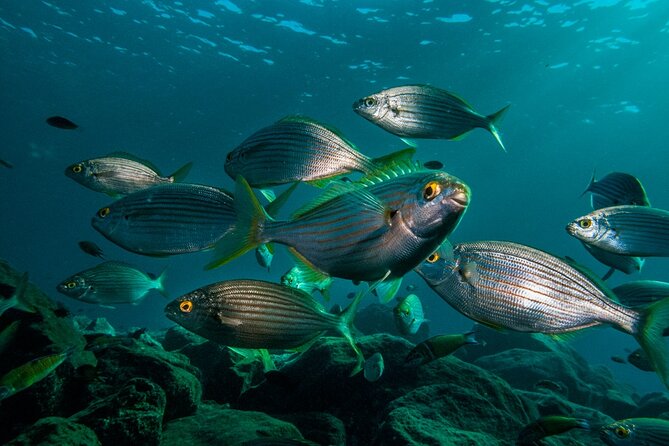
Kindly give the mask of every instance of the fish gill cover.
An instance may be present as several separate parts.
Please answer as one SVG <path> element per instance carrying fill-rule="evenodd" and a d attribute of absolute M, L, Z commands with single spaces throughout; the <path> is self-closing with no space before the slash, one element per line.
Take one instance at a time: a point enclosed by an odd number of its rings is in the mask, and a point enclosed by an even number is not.
<path fill-rule="evenodd" d="M 471 204 L 450 237 L 454 243 L 501 240 L 525 244 L 582 264 L 600 278 L 609 271 L 564 230 L 567 223 L 592 211 L 589 194 L 581 195 L 595 169 L 598 180 L 615 171 L 636 176 L 655 209 L 669 210 L 669 187 L 666 118 L 669 105 L 669 5 L 657 0 L 507 1 L 271 1 L 191 1 L 127 0 L 72 2 L 7 0 L 0 5 L 1 116 L 0 199 L 0 255 L 50 296 L 54 308 L 47 317 L 21 311 L 13 279 L 3 285 L 0 322 L 4 375 L 36 359 L 64 352 L 63 338 L 44 345 L 20 332 L 36 320 L 78 318 L 77 327 L 103 316 L 119 334 L 146 328 L 156 337 L 173 325 L 164 315 L 166 300 L 153 290 L 144 299 L 112 309 L 71 299 L 54 290 L 64 279 L 103 262 L 79 250 L 78 241 L 93 241 L 109 260 L 126 262 L 142 272 L 167 273 L 164 289 L 173 299 L 220 280 L 253 279 L 276 282 L 296 264 L 295 255 L 275 242 L 270 266 L 261 267 L 250 252 L 213 271 L 202 269 L 214 259 L 215 248 L 165 257 L 133 254 L 99 234 L 90 223 L 98 211 L 111 205 L 111 197 L 86 189 L 62 173 L 69 165 L 122 152 L 155 164 L 166 177 L 192 161 L 192 168 L 183 182 L 212 186 L 234 194 L 236 181 L 225 173 L 226 156 L 252 134 L 287 116 L 300 115 L 335 128 L 365 156 L 375 160 L 414 145 L 413 160 L 441 167 L 471 188 Z M 419 295 L 427 322 L 407 342 L 383 335 L 357 338 L 366 358 L 380 351 L 385 361 L 383 376 L 373 383 L 348 377 L 352 363 L 343 368 L 341 382 L 379 414 L 371 431 L 362 422 L 345 426 L 349 439 L 391 438 L 406 419 L 400 409 L 411 406 L 421 414 L 421 397 L 458 394 L 444 379 L 409 378 L 396 372 L 413 346 L 437 334 L 470 333 L 472 322 L 448 306 L 415 272 L 407 273 L 398 281 L 376 288 L 377 294 Z M 189 338 L 191 364 L 163 365 L 176 379 L 160 389 L 130 369 L 131 359 L 142 355 L 134 343 L 147 341 L 142 335 L 88 340 L 102 371 L 127 370 L 111 385 L 92 384 L 104 392 L 80 393 L 113 404 L 115 392 L 145 392 L 166 415 L 165 433 L 175 416 L 193 415 L 203 385 L 207 399 L 225 402 L 236 400 L 211 377 L 201 358 L 208 356 Z M 580 387 L 548 372 L 527 384 L 522 360 L 511 356 L 510 344 L 476 335 L 480 342 L 427 365 L 449 364 L 451 370 L 472 374 L 475 366 L 455 360 L 453 355 L 486 368 L 523 391 L 554 392 L 576 404 L 595 405 L 608 415 L 593 426 L 635 416 L 658 416 L 661 411 L 638 412 L 645 402 L 625 387 L 595 387 L 591 396 L 564 391 Z M 449 93 L 459 135 L 448 133 L 445 139 L 404 136 L 356 114 L 351 105 L 385 90 L 407 85 L 436 87 Z M 627 357 L 639 347 L 632 337 L 607 328 L 584 332 L 568 343 L 591 364 L 593 375 L 579 378 L 589 385 L 614 382 L 608 373 L 640 394 L 665 391 L 656 375 L 609 358 Z M 46 378 L 0 402 L 2 414 L 11 413 L 15 399 L 30 398 L 36 406 L 51 408 L 32 415 L 73 417 L 68 423 L 92 427 L 101 441 L 115 441 L 91 422 L 107 415 L 89 408 L 83 395 L 74 406 L 58 405 L 58 392 L 45 404 L 44 389 L 59 385 L 54 376 L 82 379 L 73 353 Z M 275 384 L 236 407 L 272 412 L 271 397 L 284 402 L 286 388 L 294 401 L 311 401 L 308 382 L 299 392 L 290 386 L 330 365 L 330 338 L 319 339 L 292 368 L 293 375 L 266 375 Z M 259 194 L 260 204 L 272 219 L 288 221 L 296 210 L 329 191 L 301 183 L 295 192 L 280 195 L 288 186 L 271 186 L 279 204 L 272 206 Z M 494 424 L 481 413 L 488 427 L 450 420 L 446 431 L 452 440 L 475 430 L 510 440 L 536 417 L 531 413 Z M 381 306 L 371 293 L 364 297 L 354 325 L 399 335 L 391 313 L 398 299 Z M 666 257 L 651 257 L 627 274 L 618 270 L 605 282 L 609 289 L 636 280 L 669 281 Z M 325 307 L 350 305 L 346 296 L 368 286 L 335 277 L 324 294 L 312 294 Z M 389 118 L 416 111 L 432 125 L 445 115 L 443 102 L 389 107 Z M 363 405 L 358 399 L 338 400 L 336 390 L 321 399 L 332 407 L 303 407 L 340 415 Z M 234 356 L 236 366 L 220 363 L 230 382 L 248 375 L 260 358 Z M 197 420 L 234 419 L 237 415 L 201 403 Z M 388 385 L 394 378 L 403 383 L 391 399 L 367 393 L 372 385 Z M 332 179 L 348 194 L 362 174 L 354 171 Z M 374 182 L 391 177 L 406 167 L 399 161 L 374 174 Z M 7 442 L 38 420 L 27 416 L 0 440 Z M 477 391 L 503 388 L 493 375 L 485 375 Z M 140 205 L 141 228 L 166 227 L 170 219 L 146 222 Z M 271 437 L 282 428 L 263 418 L 248 423 L 266 427 Z M 554 365 L 562 353 L 545 356 L 539 348 L 531 357 Z M 653 225 L 644 238 L 667 237 L 663 226 Z M 342 358 L 353 361 L 352 350 L 339 339 Z M 169 243 L 183 234 L 176 231 L 151 243 Z M 575 440 L 597 439 L 595 432 L 572 434 Z M 196 206 L 182 214 L 199 224 Z M 370 211 L 394 212 L 375 201 Z M 420 435 L 402 432 L 399 437 L 417 442 Z M 193 366 L 206 370 L 198 382 Z M 502 370 L 503 360 L 520 367 Z M 466 387 L 477 381 L 451 380 Z M 510 105 L 502 119 L 494 113 Z M 525 334 L 519 345 L 535 342 Z M 147 191 L 150 206 L 160 206 Z M 166 443 L 176 438 L 174 424 Z M 283 409 L 299 411 L 296 402 Z M 482 445 L 488 437 L 472 437 Z"/>

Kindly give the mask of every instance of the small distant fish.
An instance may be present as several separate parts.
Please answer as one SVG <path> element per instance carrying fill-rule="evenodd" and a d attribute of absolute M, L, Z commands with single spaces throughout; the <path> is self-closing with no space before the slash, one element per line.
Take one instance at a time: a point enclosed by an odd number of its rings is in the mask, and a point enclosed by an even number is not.
<path fill-rule="evenodd" d="M 0 378 L 0 401 L 9 397 L 29 387 L 43 379 L 53 372 L 56 368 L 66 360 L 70 353 L 70 350 L 64 352 L 45 356 L 35 359 L 12 370 Z"/>
<path fill-rule="evenodd" d="M 269 244 L 262 244 L 257 247 L 255 251 L 256 259 L 258 263 L 261 267 L 266 268 L 269 272 L 272 261 L 274 254 L 274 250 L 273 245 L 268 243 Z"/>
<path fill-rule="evenodd" d="M 148 161 L 143 160 L 125 152 L 118 152 L 103 157 L 85 160 L 68 166 L 65 170 L 65 175 L 83 186 L 95 191 L 104 193 L 113 197 L 123 196 L 161 184 L 182 182 L 192 168 L 192 163 L 187 163 L 169 176 L 163 177 L 155 166 Z"/>
<path fill-rule="evenodd" d="M 549 390 L 553 392 L 563 392 L 564 386 L 557 382 L 551 380 L 543 379 L 545 380 L 540 380 L 535 383 L 534 386 L 535 389 L 545 389 Z"/>
<path fill-rule="evenodd" d="M 628 355 L 627 362 L 640 370 L 650 372 L 655 372 L 655 369 L 653 365 L 650 361 L 648 357 L 642 349 L 637 349 Z"/>
<path fill-rule="evenodd" d="M 506 151 L 497 127 L 508 108 L 508 105 L 489 116 L 482 115 L 475 111 L 472 106 L 455 94 L 439 88 L 427 85 L 408 85 L 387 89 L 358 100 L 353 105 L 354 111 L 366 119 L 395 135 L 404 138 L 420 138 L 457 140 L 476 128 L 486 129 L 493 135 L 502 149 Z"/>
<path fill-rule="evenodd" d="M 0 317 L 6 311 L 12 308 L 16 308 L 23 311 L 34 313 L 36 310 L 25 302 L 24 298 L 28 284 L 28 273 L 26 272 L 21 277 L 13 290 L 12 295 L 0 302 Z"/>
<path fill-rule="evenodd" d="M 293 267 L 281 277 L 281 284 L 305 291 L 309 294 L 313 294 L 314 290 L 318 290 L 327 301 L 330 298 L 329 289 L 333 282 L 333 278 L 308 266 L 296 258 L 296 265 Z M 351 293 L 354 294 L 350 298 L 354 297 L 356 293 Z"/>
<path fill-rule="evenodd" d="M 78 245 L 83 252 L 90 255 L 95 257 L 104 258 L 103 252 L 101 248 L 95 243 L 90 241 L 78 241 Z"/>
<path fill-rule="evenodd" d="M 64 117 L 60 116 L 53 116 L 46 119 L 46 123 L 52 126 L 60 129 L 71 130 L 78 128 L 79 126 L 70 120 Z"/>
<path fill-rule="evenodd" d="M 0 165 L 6 168 L 10 169 L 14 167 L 14 165 L 6 160 L 0 159 Z"/>
<path fill-rule="evenodd" d="M 337 130 L 304 116 L 289 116 L 261 129 L 249 137 L 227 155 L 225 163 L 225 171 L 234 180 L 239 175 L 243 176 L 251 187 L 258 188 L 284 184 L 298 181 L 309 182 L 315 185 L 324 185 L 326 181 L 353 171 L 368 174 L 387 164 L 399 159 L 412 159 L 415 149 L 406 149 L 378 159 L 372 159 L 364 155 Z"/>
<path fill-rule="evenodd" d="M 407 292 L 413 292 L 416 288 L 417 287 L 413 284 L 410 284 L 406 286 L 405 289 Z"/>
<path fill-rule="evenodd" d="M 584 193 L 591 192 L 591 205 L 594 210 L 615 206 L 624 205 L 650 206 L 650 202 L 648 198 L 645 190 L 640 181 L 635 177 L 629 174 L 620 172 L 612 172 L 596 182 L 594 172 L 588 187 Z"/>
<path fill-rule="evenodd" d="M 561 434 L 576 428 L 579 429 L 590 430 L 590 423 L 584 419 L 580 419 L 562 416 L 543 416 L 523 428 L 520 432 L 515 445 L 534 445 L 540 440 L 546 437 Z"/>
<path fill-rule="evenodd" d="M 444 168 L 444 166 L 442 162 L 435 160 L 431 160 L 433 161 L 428 161 L 423 163 L 423 166 L 428 169 L 435 170 L 439 170 Z"/>
<path fill-rule="evenodd" d="M 669 296 L 669 283 L 660 281 L 646 280 L 640 280 L 636 281 L 628 282 L 613 288 L 612 290 L 622 304 L 628 307 L 635 308 L 645 307 Z"/>
<path fill-rule="evenodd" d="M 399 302 L 393 311 L 396 326 L 399 332 L 404 335 L 409 335 L 417 333 L 418 330 L 423 322 L 425 321 L 423 308 L 420 299 L 414 294 L 410 294 Z"/>
<path fill-rule="evenodd" d="M 610 359 L 614 362 L 622 364 L 626 364 L 627 362 L 625 358 L 618 356 L 610 356 L 612 357 Z"/>
<path fill-rule="evenodd" d="M 567 225 L 566 229 L 568 233 L 583 242 L 615 254 L 644 257 L 657 256 L 669 256 L 669 211 L 660 209 L 642 206 L 624 205 L 600 209 L 578 218 Z"/>
<path fill-rule="evenodd" d="M 479 343 L 475 337 L 474 331 L 462 334 L 438 335 L 424 341 L 416 345 L 409 353 L 405 359 L 405 364 L 412 365 L 423 365 L 442 357 L 450 355 L 464 345 L 478 345 Z"/>
<path fill-rule="evenodd" d="M 293 349 L 308 346 L 325 333 L 329 331 L 337 332 L 347 339 L 357 356 L 357 364 L 352 374 L 361 371 L 364 359 L 351 334 L 351 326 L 357 307 L 364 293 L 360 293 L 341 315 L 334 315 L 329 313 L 306 292 L 290 287 L 260 280 L 228 280 L 203 287 L 177 298 L 166 306 L 165 311 L 167 317 L 188 330 L 203 337 L 230 347 L 250 349 Z"/>
<path fill-rule="evenodd" d="M 603 264 L 611 268 L 607 274 L 601 278 L 606 281 L 616 269 L 626 274 L 632 274 L 641 271 L 646 259 L 640 257 L 630 256 L 611 253 L 600 248 L 582 242 L 582 244 L 587 251 L 597 260 Z"/>
<path fill-rule="evenodd" d="M 626 445 L 635 446 L 666 446 L 669 442 L 669 421 L 664 419 L 654 418 L 628 418 L 630 419 L 619 420 L 601 427 L 600 432 L 600 439 L 609 446 L 622 446 Z"/>
<path fill-rule="evenodd" d="M 16 320 L 11 323 L 4 328 L 0 334 L 0 357 L 7 348 L 13 341 L 20 325 L 20 321 Z"/>
<path fill-rule="evenodd" d="M 378 351 L 371 356 L 365 360 L 364 365 L 363 373 L 366 380 L 370 382 L 375 382 L 380 379 L 383 373 L 384 369 L 384 363 L 383 356 Z"/>
<path fill-rule="evenodd" d="M 166 277 L 166 270 L 157 278 L 141 271 L 126 263 L 114 261 L 106 261 L 94 267 L 80 272 L 66 279 L 57 286 L 57 290 L 69 297 L 84 302 L 105 305 L 120 303 L 138 304 L 150 290 L 155 289 L 166 297 L 166 291 L 164 287 L 164 281 Z"/>

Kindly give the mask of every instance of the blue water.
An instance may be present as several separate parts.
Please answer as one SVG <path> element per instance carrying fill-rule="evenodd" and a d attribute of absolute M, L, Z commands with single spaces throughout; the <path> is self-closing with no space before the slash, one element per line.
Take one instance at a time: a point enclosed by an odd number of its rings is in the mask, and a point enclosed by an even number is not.
<path fill-rule="evenodd" d="M 82 253 L 75 242 L 86 239 L 100 243 L 109 258 L 128 261 L 156 274 L 169 265 L 168 291 L 174 297 L 217 280 L 245 277 L 277 280 L 291 265 L 285 250 L 280 250 L 269 274 L 257 265 L 252 252 L 221 269 L 205 272 L 202 267 L 212 258 L 207 252 L 158 260 L 131 254 L 103 239 L 90 225 L 91 216 L 111 199 L 83 188 L 63 175 L 64 167 L 74 162 L 120 150 L 151 160 L 167 174 L 190 160 L 195 163 L 188 180 L 233 189 L 233 184 L 223 170 L 225 155 L 248 135 L 285 115 L 301 113 L 337 127 L 367 155 L 378 156 L 404 147 L 402 141 L 351 112 L 352 101 L 384 88 L 409 83 L 429 83 L 459 93 L 485 115 L 512 104 L 501 128 L 508 154 L 502 152 L 490 134 L 478 129 L 461 141 L 421 141 L 416 158 L 443 161 L 446 170 L 470 184 L 474 199 L 452 241 L 503 239 L 529 244 L 560 255 L 569 255 L 603 275 L 604 271 L 564 229 L 567 222 L 589 211 L 588 198 L 580 196 L 593 172 L 625 171 L 640 177 L 654 206 L 669 209 L 669 186 L 666 118 L 669 112 L 669 3 L 655 0 L 586 0 L 562 3 L 542 1 L 293 1 L 42 1 L 4 0 L 0 5 L 0 157 L 14 163 L 14 169 L 0 169 L 1 212 L 0 255 L 19 269 L 29 271 L 31 280 L 74 311 L 107 318 L 118 328 L 135 326 L 164 327 L 172 324 L 163 316 L 164 299 L 155 293 L 138 305 L 111 310 L 82 304 L 57 294 L 54 286 L 67 276 L 96 264 L 96 260 Z M 607 364 L 621 379 L 642 391 L 661 390 L 658 377 L 609 360 L 637 347 L 633 339 L 610 328 L 585 331 L 572 342 L 591 363 Z M 412 272 L 404 280 L 417 286 L 434 333 L 464 331 L 472 323 L 449 308 Z M 669 280 L 669 260 L 649 258 L 641 274 L 626 277 L 617 272 L 609 282 L 614 285 L 632 279 Z M 43 120 L 50 115 L 64 115 L 80 125 L 80 130 L 66 131 L 47 126 Z M 354 285 L 338 280 L 333 292 L 341 302 Z"/>

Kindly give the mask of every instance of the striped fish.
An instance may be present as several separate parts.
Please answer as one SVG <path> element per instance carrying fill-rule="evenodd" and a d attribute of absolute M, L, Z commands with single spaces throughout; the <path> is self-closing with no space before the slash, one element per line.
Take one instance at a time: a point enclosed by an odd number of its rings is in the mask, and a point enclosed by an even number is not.
<path fill-rule="evenodd" d="M 181 254 L 209 249 L 228 231 L 235 220 L 235 216 L 232 195 L 215 187 L 190 184 L 167 184 L 133 193 L 99 210 L 92 219 L 92 226 L 109 240 L 129 251 L 144 255 L 161 256 Z"/>
<path fill-rule="evenodd" d="M 619 420 L 604 426 L 600 428 L 600 439 L 609 446 L 666 446 L 669 442 L 669 421 L 658 418 L 628 418 L 630 419 Z"/>
<path fill-rule="evenodd" d="M 590 430 L 590 424 L 587 420 L 570 417 L 560 416 L 543 416 L 524 427 L 520 432 L 517 439 L 516 445 L 526 445 L 530 446 L 538 444 L 542 439 L 549 436 L 558 435 L 569 431 L 573 429 L 579 429 Z"/>
<path fill-rule="evenodd" d="M 603 264 L 611 268 L 602 279 L 607 280 L 616 269 L 626 274 L 632 274 L 640 271 L 646 259 L 639 257 L 615 254 L 585 243 L 582 243 L 585 249 L 597 260 Z"/>
<path fill-rule="evenodd" d="M 615 295 L 598 279 L 581 268 L 542 251 L 515 243 L 492 241 L 461 243 L 450 249 L 446 246 L 431 255 L 415 270 L 438 295 L 464 315 L 488 326 L 524 332 L 537 332 L 551 334 L 562 334 L 589 327 L 607 324 L 634 336 L 649 356 L 664 383 L 669 386 L 669 372 L 668 355 L 662 340 L 662 332 L 669 324 L 669 298 L 641 311 L 627 308 L 614 301 Z"/>
<path fill-rule="evenodd" d="M 589 185 L 585 192 L 592 192 L 591 203 L 593 210 L 614 206 L 625 205 L 651 206 L 645 190 L 640 181 L 632 175 L 620 172 L 615 172 L 608 174 L 598 181 L 595 180 L 594 172 Z"/>
<path fill-rule="evenodd" d="M 489 116 L 482 115 L 475 111 L 472 106 L 455 94 L 439 88 L 427 85 L 407 85 L 387 89 L 358 100 L 352 106 L 356 113 L 394 135 L 404 138 L 420 138 L 457 140 L 476 128 L 486 129 L 493 135 L 502 149 L 506 150 L 499 134 L 498 125 L 509 106 L 503 108 Z"/>
<path fill-rule="evenodd" d="M 352 172 L 371 173 L 381 166 L 399 159 L 411 159 L 415 149 L 406 149 L 378 159 L 372 159 L 359 152 L 356 147 L 335 129 L 307 117 L 297 116 L 289 116 L 255 133 L 226 155 L 225 171 L 233 180 L 239 175 L 244 177 L 251 187 L 259 188 L 301 181 L 322 185 L 324 180 Z"/>
<path fill-rule="evenodd" d="M 669 296 L 669 283 L 665 282 L 649 280 L 639 280 L 622 284 L 612 289 L 612 290 L 617 297 L 620 303 L 628 307 L 635 308 L 645 307 Z"/>
<path fill-rule="evenodd" d="M 436 359 L 450 355 L 464 345 L 476 345 L 480 343 L 475 339 L 475 332 L 463 333 L 465 334 L 438 335 L 428 339 L 416 345 L 409 353 L 405 359 L 405 364 L 416 365 L 421 365 L 426 364 Z"/>
<path fill-rule="evenodd" d="M 347 339 L 356 353 L 358 360 L 356 371 L 360 371 L 364 360 L 351 335 L 351 325 L 363 293 L 359 293 L 349 307 L 340 315 L 330 314 L 308 294 L 295 288 L 258 280 L 231 280 L 216 283 L 198 289 L 174 300 L 166 306 L 165 311 L 168 318 L 192 332 L 208 339 L 231 347 L 253 349 L 294 349 L 307 346 L 324 334 L 332 331 L 337 332 Z"/>
<path fill-rule="evenodd" d="M 642 206 L 624 205 L 600 209 L 578 218 L 567 225 L 566 229 L 568 233 L 583 242 L 614 254 L 645 257 L 656 256 L 669 256 L 669 211 Z"/>
<path fill-rule="evenodd" d="M 274 220 L 263 211 L 243 177 L 236 178 L 235 207 L 238 219 L 230 232 L 223 237 L 216 247 L 218 260 L 210 263 L 209 268 L 220 266 L 262 243 L 275 242 L 289 246 L 297 257 L 310 266 L 327 275 L 356 281 L 377 281 L 385 279 L 399 279 L 441 243 L 448 234 L 455 229 L 468 204 L 470 193 L 468 187 L 459 180 L 443 172 L 433 171 L 422 171 L 392 179 L 377 185 L 363 188 L 359 186 L 338 195 L 318 201 L 313 208 L 304 210 L 289 220 Z"/>
<path fill-rule="evenodd" d="M 151 163 L 124 152 L 118 152 L 103 157 L 81 161 L 66 167 L 65 175 L 82 185 L 97 192 L 102 192 L 114 197 L 125 195 L 157 185 L 161 184 L 179 182 L 184 179 L 192 167 L 192 163 L 188 163 L 169 176 L 163 177 Z"/>
<path fill-rule="evenodd" d="M 393 310 L 395 324 L 399 332 L 404 335 L 416 334 L 420 327 L 425 320 L 422 304 L 418 296 L 414 294 L 410 294 L 401 300 Z"/>
<path fill-rule="evenodd" d="M 64 352 L 40 357 L 13 369 L 0 378 L 0 401 L 13 395 L 18 392 L 22 391 L 45 378 L 67 359 L 71 351 L 69 350 Z"/>
<path fill-rule="evenodd" d="M 158 277 L 151 276 L 126 263 L 114 261 L 106 261 L 93 268 L 87 269 L 69 277 L 57 286 L 57 290 L 67 296 L 83 302 L 105 305 L 119 303 L 127 303 L 136 304 L 140 302 L 150 290 L 155 289 L 165 296 L 164 281 L 166 277 L 166 270 Z"/>

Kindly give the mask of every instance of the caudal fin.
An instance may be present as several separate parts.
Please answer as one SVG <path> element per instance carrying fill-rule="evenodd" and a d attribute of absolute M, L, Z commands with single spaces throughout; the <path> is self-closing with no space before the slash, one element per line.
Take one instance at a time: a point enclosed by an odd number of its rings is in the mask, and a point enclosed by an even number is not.
<path fill-rule="evenodd" d="M 212 269 L 224 265 L 261 244 L 260 236 L 265 222 L 269 217 L 258 201 L 246 180 L 241 176 L 237 176 L 234 198 L 234 206 L 237 217 L 237 221 L 215 246 L 215 260 L 206 265 L 205 269 Z"/>
<path fill-rule="evenodd" d="M 642 324 L 638 332 L 635 336 L 640 345 L 648 357 L 654 369 L 661 379 L 666 387 L 669 388 L 669 354 L 663 338 L 663 333 L 669 326 L 669 298 L 666 298 L 647 307 L 643 312 Z"/>
<path fill-rule="evenodd" d="M 170 176 L 173 182 L 182 182 L 191 170 L 193 164 L 194 163 L 190 162 L 180 168 L 171 175 Z"/>
<path fill-rule="evenodd" d="M 357 293 L 352 302 L 341 314 L 341 322 L 340 330 L 343 335 L 348 341 L 355 352 L 357 361 L 355 366 L 350 375 L 353 376 L 362 371 L 364 364 L 364 357 L 360 349 L 356 344 L 351 332 L 353 328 L 353 324 L 360 302 L 368 290 L 362 290 Z"/>
<path fill-rule="evenodd" d="M 166 298 L 169 298 L 169 296 L 165 288 L 165 287 L 164 283 L 167 277 L 167 268 L 165 268 L 155 280 L 156 288 L 157 291 Z"/>
<path fill-rule="evenodd" d="M 506 149 L 501 139 L 501 136 L 499 130 L 499 124 L 503 118 L 510 105 L 507 105 L 501 109 L 491 115 L 487 116 L 489 123 L 489 130 L 493 135 L 502 149 L 506 152 Z"/>

